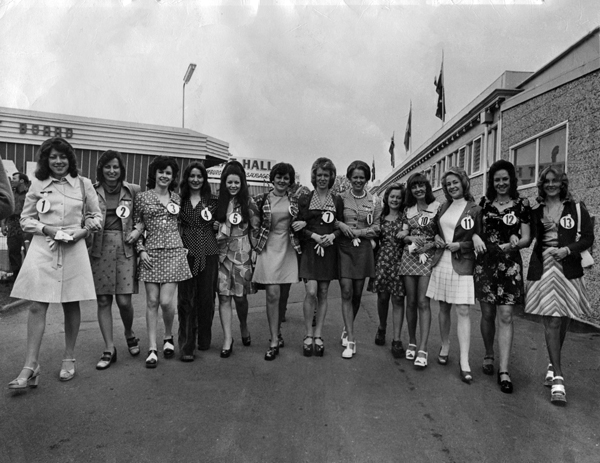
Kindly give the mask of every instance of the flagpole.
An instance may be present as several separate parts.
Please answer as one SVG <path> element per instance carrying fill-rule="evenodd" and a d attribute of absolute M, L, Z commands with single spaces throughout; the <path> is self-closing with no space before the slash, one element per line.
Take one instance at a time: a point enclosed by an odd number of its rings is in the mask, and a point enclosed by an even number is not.
<path fill-rule="evenodd" d="M 445 105 L 445 76 L 443 72 L 444 62 L 444 50 L 442 47 L 442 71 L 441 73 L 443 77 L 442 84 L 442 127 L 445 121 L 446 110 Z"/>

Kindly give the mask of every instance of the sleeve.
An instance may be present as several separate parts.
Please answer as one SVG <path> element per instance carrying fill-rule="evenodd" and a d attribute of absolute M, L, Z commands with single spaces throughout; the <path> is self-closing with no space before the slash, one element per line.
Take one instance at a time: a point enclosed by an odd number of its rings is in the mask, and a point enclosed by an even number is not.
<path fill-rule="evenodd" d="M 39 221 L 39 216 L 36 208 L 36 204 L 40 197 L 37 191 L 37 184 L 35 184 L 30 187 L 25 199 L 20 221 L 21 226 L 24 232 L 40 235 L 44 235 L 43 231 L 44 225 L 43 223 Z"/>
<path fill-rule="evenodd" d="M 2 164 L 0 175 L 0 220 L 9 217 L 13 213 L 14 209 L 14 197 L 12 191 L 12 187 L 6 171 Z"/>
<path fill-rule="evenodd" d="M 531 212 L 532 210 L 529 202 L 528 199 L 523 199 L 522 204 L 520 219 L 521 223 L 530 224 L 531 222 Z"/>
<path fill-rule="evenodd" d="M 82 177 L 86 197 L 86 201 L 85 210 L 86 210 L 85 223 L 87 225 L 88 220 L 95 219 L 99 219 L 102 223 L 102 215 L 99 204 L 97 193 L 92 183 L 89 179 Z"/>
<path fill-rule="evenodd" d="M 360 232 L 361 236 L 369 239 L 378 237 L 380 232 L 381 226 L 381 220 L 382 206 L 381 201 L 378 196 L 374 196 L 373 199 L 374 207 L 373 216 L 373 220 L 372 225 L 364 229 Z"/>
<path fill-rule="evenodd" d="M 137 229 L 139 224 L 141 224 L 145 230 L 144 213 L 144 208 L 143 197 L 141 194 L 137 194 L 134 199 L 134 225 Z M 145 245 L 145 241 L 143 237 L 141 237 L 135 242 L 136 251 L 139 253 L 146 250 Z"/>
<path fill-rule="evenodd" d="M 342 235 L 342 231 L 338 228 L 337 223 L 342 222 L 343 222 L 344 218 L 344 206 L 343 201 L 341 197 L 336 195 L 335 197 L 334 195 L 334 202 L 336 210 L 336 224 L 334 234 L 337 240 L 338 237 Z"/>
<path fill-rule="evenodd" d="M 594 238 L 593 225 L 589 214 L 584 204 L 580 202 L 581 217 L 577 217 L 581 222 L 581 235 L 579 240 L 567 245 L 571 254 L 575 253 L 579 255 L 583 251 L 590 248 L 594 242 Z"/>
<path fill-rule="evenodd" d="M 473 210 L 475 211 L 473 215 L 474 223 L 473 232 L 468 235 L 468 239 L 459 242 L 461 254 L 466 254 L 472 252 L 474 248 L 473 237 L 474 234 L 481 236 L 482 221 L 481 212 L 481 207 L 477 206 Z"/>
<path fill-rule="evenodd" d="M 254 248 L 258 242 L 258 239 L 260 231 L 261 221 L 259 211 L 256 203 L 254 198 L 250 197 L 248 207 L 249 205 L 249 236 L 252 247 Z"/>
<path fill-rule="evenodd" d="M 135 203 L 135 199 L 140 192 L 141 192 L 141 188 L 139 185 L 135 184 L 128 184 L 130 185 L 134 201 L 134 205 Z M 140 234 L 140 235 L 144 232 L 145 228 L 144 222 L 136 223 L 133 217 L 133 228 L 137 230 Z"/>

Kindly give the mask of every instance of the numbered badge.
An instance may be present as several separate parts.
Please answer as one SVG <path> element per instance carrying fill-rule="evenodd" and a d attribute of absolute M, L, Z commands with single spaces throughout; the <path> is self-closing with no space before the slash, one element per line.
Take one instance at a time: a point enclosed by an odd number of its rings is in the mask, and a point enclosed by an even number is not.
<path fill-rule="evenodd" d="M 322 221 L 327 224 L 329 224 L 333 222 L 334 220 L 334 215 L 331 211 L 327 211 L 322 214 Z"/>
<path fill-rule="evenodd" d="M 206 206 L 201 212 L 201 216 L 203 219 L 203 220 L 207 221 L 207 222 L 212 220 L 212 214 L 208 208 Z"/>
<path fill-rule="evenodd" d="M 430 219 L 428 216 L 422 215 L 418 220 L 418 225 L 422 227 L 426 226 L 430 223 Z"/>
<path fill-rule="evenodd" d="M 366 217 L 366 221 L 369 226 L 372 225 L 373 221 L 373 215 L 372 213 L 368 213 Z"/>
<path fill-rule="evenodd" d="M 560 219 L 560 224 L 563 228 L 568 229 L 572 229 L 575 225 L 575 221 L 571 216 L 570 214 L 565 216 Z"/>
<path fill-rule="evenodd" d="M 511 213 L 504 215 L 502 221 L 503 219 L 503 223 L 508 226 L 512 226 L 518 223 L 518 220 L 514 213 L 511 212 Z"/>
<path fill-rule="evenodd" d="M 461 221 L 461 225 L 463 229 L 467 230 L 471 230 L 474 226 L 474 221 L 472 217 L 470 216 L 465 216 Z"/>
<path fill-rule="evenodd" d="M 43 214 L 49 212 L 51 208 L 51 206 L 50 202 L 47 197 L 44 196 L 44 198 L 41 198 L 36 204 L 36 208 L 38 212 Z"/>
<path fill-rule="evenodd" d="M 229 219 L 230 223 L 234 225 L 238 225 L 242 221 L 242 217 L 240 213 L 235 212 L 231 214 L 230 213 Z"/>
<path fill-rule="evenodd" d="M 172 202 L 169 202 L 166 207 L 169 213 L 176 215 L 179 213 L 180 209 L 179 205 L 176 204 Z"/>
<path fill-rule="evenodd" d="M 117 207 L 116 212 L 117 216 L 121 218 L 128 218 L 130 215 L 130 209 L 128 206 L 124 205 L 121 205 Z"/>

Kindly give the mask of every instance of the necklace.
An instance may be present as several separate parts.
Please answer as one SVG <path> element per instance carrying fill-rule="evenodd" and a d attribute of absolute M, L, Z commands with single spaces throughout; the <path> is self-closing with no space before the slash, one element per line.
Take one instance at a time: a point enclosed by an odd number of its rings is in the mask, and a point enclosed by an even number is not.
<path fill-rule="evenodd" d="M 366 197 L 367 193 L 366 191 L 363 191 L 363 194 L 359 196 L 354 194 L 354 193 L 351 189 L 350 191 L 351 195 L 356 199 L 362 199 Z"/>
<path fill-rule="evenodd" d="M 505 205 L 510 203 L 511 199 L 509 197 L 509 199 L 505 201 L 501 201 L 497 199 L 495 201 L 501 206 Z"/>

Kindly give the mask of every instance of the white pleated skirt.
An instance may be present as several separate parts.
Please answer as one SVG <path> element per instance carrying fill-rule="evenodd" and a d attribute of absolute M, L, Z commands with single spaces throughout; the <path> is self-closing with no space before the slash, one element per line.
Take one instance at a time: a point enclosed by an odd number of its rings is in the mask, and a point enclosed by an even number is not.
<path fill-rule="evenodd" d="M 434 300 L 452 304 L 471 305 L 475 303 L 474 290 L 474 283 L 472 275 L 460 275 L 455 272 L 452 265 L 452 255 L 449 250 L 445 250 L 439 262 L 433 267 L 426 296 Z"/>

